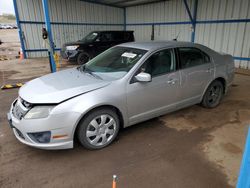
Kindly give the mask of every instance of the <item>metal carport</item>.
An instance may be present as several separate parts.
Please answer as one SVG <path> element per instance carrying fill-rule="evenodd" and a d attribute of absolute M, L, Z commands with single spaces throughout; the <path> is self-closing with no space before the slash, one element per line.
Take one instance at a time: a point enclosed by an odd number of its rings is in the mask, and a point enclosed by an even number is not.
<path fill-rule="evenodd" d="M 250 3 L 248 0 L 230 1 L 225 0 L 221 1 L 211 0 L 170 0 L 166 1 L 160 0 L 130 0 L 126 1 L 122 0 L 75 0 L 71 1 L 63 0 L 13 0 L 15 8 L 16 15 L 22 49 L 26 57 L 35 57 L 46 56 L 47 49 L 43 47 L 43 42 L 41 38 L 41 28 L 45 26 L 51 27 L 50 38 L 50 45 L 54 42 L 56 46 L 55 51 L 60 50 L 61 45 L 65 42 L 76 40 L 80 38 L 92 30 L 121 30 L 126 29 L 135 31 L 135 37 L 137 41 L 146 40 L 150 40 L 153 24 L 155 35 L 155 40 L 171 40 L 179 34 L 179 40 L 197 42 L 210 47 L 218 51 L 222 51 L 234 55 L 236 67 L 250 69 L 250 35 L 248 31 L 250 30 Z"/>

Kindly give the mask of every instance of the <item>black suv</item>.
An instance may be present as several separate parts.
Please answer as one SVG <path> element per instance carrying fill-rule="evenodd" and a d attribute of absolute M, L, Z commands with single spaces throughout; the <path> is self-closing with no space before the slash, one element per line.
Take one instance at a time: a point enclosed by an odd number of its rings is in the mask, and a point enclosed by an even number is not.
<path fill-rule="evenodd" d="M 134 40 L 134 38 L 133 31 L 96 31 L 89 33 L 87 36 L 80 40 L 75 42 L 65 43 L 62 48 L 61 52 L 61 56 L 69 61 L 77 62 L 79 64 L 84 64 L 90 60 L 92 58 L 96 56 L 107 49 L 111 47 L 122 43 L 135 41 Z"/>

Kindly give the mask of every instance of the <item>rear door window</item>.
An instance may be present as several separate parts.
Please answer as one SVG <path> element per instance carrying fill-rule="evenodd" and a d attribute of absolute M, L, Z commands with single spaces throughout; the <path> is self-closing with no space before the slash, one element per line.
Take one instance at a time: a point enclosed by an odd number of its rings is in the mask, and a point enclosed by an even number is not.
<path fill-rule="evenodd" d="M 180 47 L 182 48 L 178 48 L 179 54 L 180 64 L 182 69 L 201 65 L 210 62 L 210 60 L 209 56 L 200 50 L 196 48 L 188 47 Z"/>

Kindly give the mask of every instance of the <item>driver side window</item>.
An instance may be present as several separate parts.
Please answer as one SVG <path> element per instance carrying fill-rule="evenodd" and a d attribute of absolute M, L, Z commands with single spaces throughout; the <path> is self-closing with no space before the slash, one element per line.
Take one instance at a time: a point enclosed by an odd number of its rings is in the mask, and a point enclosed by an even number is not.
<path fill-rule="evenodd" d="M 163 75 L 176 70 L 175 55 L 173 49 L 164 49 L 166 50 L 162 50 L 155 53 L 148 58 L 142 66 L 141 68 L 141 72 L 149 73 L 152 77 Z"/>

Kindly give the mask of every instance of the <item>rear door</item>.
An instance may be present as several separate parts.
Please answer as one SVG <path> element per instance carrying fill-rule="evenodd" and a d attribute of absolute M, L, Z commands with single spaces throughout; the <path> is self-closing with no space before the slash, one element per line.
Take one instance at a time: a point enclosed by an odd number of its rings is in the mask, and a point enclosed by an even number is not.
<path fill-rule="evenodd" d="M 209 56 L 199 49 L 198 48 L 188 47 L 180 47 L 179 49 L 178 47 L 179 61 L 180 65 L 181 85 L 179 96 L 179 107 L 187 106 L 193 104 L 200 102 L 200 100 L 208 84 L 209 84 L 213 77 L 214 71 L 214 67 L 212 62 Z"/>

